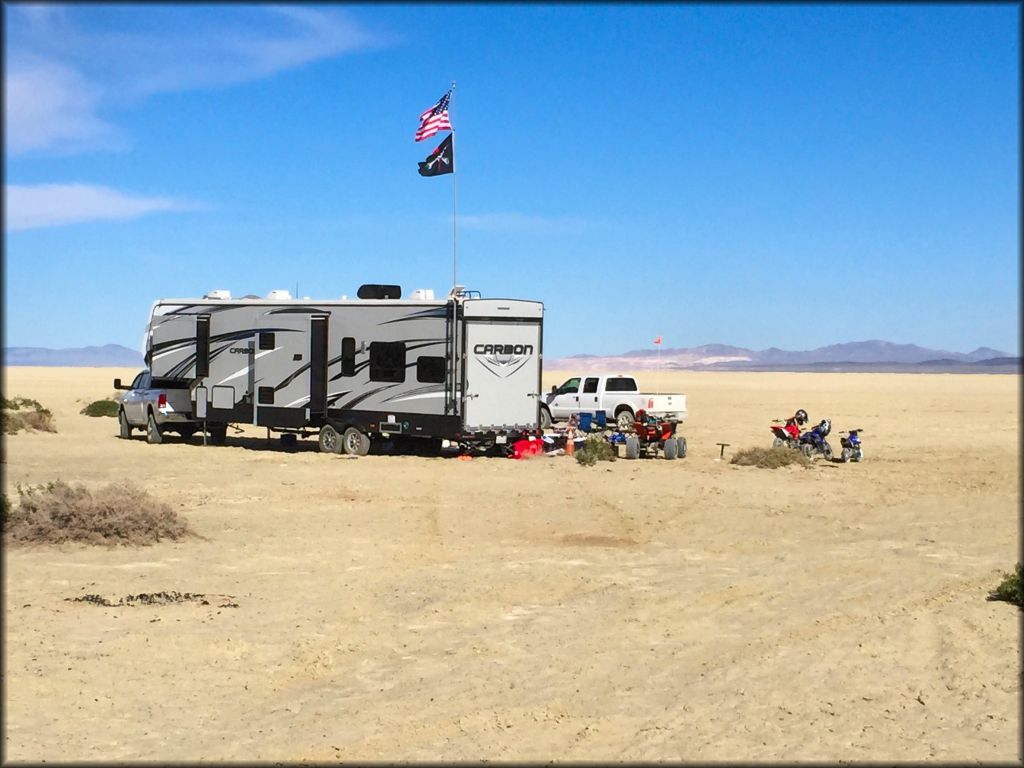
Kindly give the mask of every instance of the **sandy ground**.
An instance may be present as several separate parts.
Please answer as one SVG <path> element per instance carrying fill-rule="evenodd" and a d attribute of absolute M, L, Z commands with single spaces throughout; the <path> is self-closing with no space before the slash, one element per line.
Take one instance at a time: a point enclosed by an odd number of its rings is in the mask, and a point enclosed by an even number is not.
<path fill-rule="evenodd" d="M 513 460 L 323 455 L 309 439 L 290 452 L 251 427 L 222 446 L 118 440 L 114 419 L 79 416 L 83 404 L 110 394 L 112 377 L 132 378 L 132 369 L 6 369 L 4 395 L 34 397 L 55 412 L 59 433 L 5 437 L 5 489 L 59 478 L 96 487 L 128 477 L 174 506 L 207 538 L 136 549 L 70 547 L 6 551 L 4 736 L 7 761 L 261 760 L 768 761 L 1020 761 L 1020 611 L 984 597 L 1019 558 L 1019 377 L 1000 375 L 686 373 L 638 376 L 646 388 L 687 392 L 689 457 L 579 465 L 569 457 Z M 728 464 L 736 449 L 770 444 L 769 421 L 801 407 L 835 428 L 864 427 L 865 463 L 767 470 Z M 133 593 L 171 591 L 205 593 L 211 603 L 109 608 L 65 599 L 94 592 L 113 601 Z M 553 370 L 544 376 L 547 387 L 566 378 Z M 723 462 L 716 442 L 730 443 Z"/>

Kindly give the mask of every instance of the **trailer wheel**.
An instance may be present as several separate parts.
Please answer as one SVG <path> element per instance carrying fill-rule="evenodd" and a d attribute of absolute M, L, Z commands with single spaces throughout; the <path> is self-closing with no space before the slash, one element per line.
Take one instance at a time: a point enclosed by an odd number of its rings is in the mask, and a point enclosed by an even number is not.
<path fill-rule="evenodd" d="M 625 459 L 636 459 L 639 457 L 640 447 L 638 438 L 634 436 L 628 436 L 625 441 Z"/>
<path fill-rule="evenodd" d="M 670 460 L 675 460 L 678 456 L 679 446 L 675 438 L 669 438 L 664 441 L 663 450 L 665 459 Z"/>
<path fill-rule="evenodd" d="M 633 431 L 635 421 L 633 412 L 629 408 L 624 408 L 616 413 L 616 421 L 619 431 L 624 432 L 628 432 Z"/>
<path fill-rule="evenodd" d="M 687 442 L 685 437 L 681 436 L 676 438 L 675 438 L 678 445 L 677 458 L 682 459 L 686 458 L 687 452 Z"/>
<path fill-rule="evenodd" d="M 342 440 L 343 449 L 348 455 L 364 456 L 369 452 L 370 444 L 370 438 L 364 433 L 356 427 L 350 427 L 345 430 Z"/>
<path fill-rule="evenodd" d="M 147 431 L 147 442 L 151 444 L 157 444 L 162 443 L 163 438 L 154 416 L 151 410 L 148 415 L 146 433 Z"/>
<path fill-rule="evenodd" d="M 118 416 L 119 426 L 119 437 L 123 439 L 129 439 L 132 434 L 132 428 L 127 419 L 124 409 L 120 408 Z"/>
<path fill-rule="evenodd" d="M 319 451 L 326 453 L 341 453 L 342 447 L 342 443 L 341 438 L 335 429 L 331 425 L 326 425 L 320 430 L 319 437 Z"/>
<path fill-rule="evenodd" d="M 547 429 L 551 427 L 552 423 L 552 419 L 550 411 L 547 407 L 541 406 L 540 408 L 539 425 L 541 429 Z"/>

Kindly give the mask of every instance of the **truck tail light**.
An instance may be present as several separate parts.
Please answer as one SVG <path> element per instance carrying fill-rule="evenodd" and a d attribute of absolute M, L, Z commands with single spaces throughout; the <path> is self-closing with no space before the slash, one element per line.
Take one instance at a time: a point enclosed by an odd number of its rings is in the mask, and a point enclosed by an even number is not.
<path fill-rule="evenodd" d="M 160 393 L 158 399 L 158 407 L 161 408 L 165 407 L 167 404 L 167 397 L 166 393 Z"/>

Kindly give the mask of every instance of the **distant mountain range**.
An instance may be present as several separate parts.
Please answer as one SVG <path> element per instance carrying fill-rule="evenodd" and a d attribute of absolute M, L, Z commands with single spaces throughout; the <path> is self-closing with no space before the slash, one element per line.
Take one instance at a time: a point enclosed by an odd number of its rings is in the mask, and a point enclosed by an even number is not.
<path fill-rule="evenodd" d="M 575 355 L 569 357 L 544 359 L 545 368 L 555 370 L 682 370 L 841 371 L 994 372 L 1020 372 L 1021 357 L 983 346 L 967 354 L 926 348 L 915 345 L 871 340 L 831 345 L 807 351 L 788 351 L 773 347 L 762 351 L 717 344 L 660 350 L 654 349 L 635 350 L 618 355 Z M 8 347 L 4 349 L 4 366 L 50 366 L 143 367 L 140 353 L 119 344 L 67 349 L 53 349 L 29 347 Z"/>
<path fill-rule="evenodd" d="M 717 344 L 686 348 L 637 350 L 610 356 L 581 355 L 545 360 L 545 368 L 563 370 L 734 370 L 788 371 L 811 370 L 860 371 L 900 371 L 913 370 L 921 372 L 943 371 L 1020 372 L 1021 358 L 985 346 L 968 353 L 960 353 L 876 340 L 831 345 L 806 351 L 788 351 L 773 347 L 762 351 Z"/>
<path fill-rule="evenodd" d="M 139 352 L 120 345 L 109 344 L 101 346 L 89 346 L 81 348 L 54 349 L 31 347 L 4 347 L 3 361 L 5 366 L 49 366 L 72 367 L 143 367 L 143 358 Z"/>

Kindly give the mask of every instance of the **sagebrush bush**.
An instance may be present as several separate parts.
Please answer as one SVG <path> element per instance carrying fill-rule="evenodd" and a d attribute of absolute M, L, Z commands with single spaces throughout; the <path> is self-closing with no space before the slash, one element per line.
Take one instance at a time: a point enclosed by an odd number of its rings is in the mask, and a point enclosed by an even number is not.
<path fill-rule="evenodd" d="M 1006 573 L 1002 582 L 989 594 L 988 599 L 1009 602 L 1018 606 L 1024 608 L 1024 570 L 1022 564 L 1018 562 L 1013 573 Z"/>
<path fill-rule="evenodd" d="M 51 411 L 45 408 L 36 400 L 22 397 L 16 397 L 10 400 L 2 398 L 2 417 L 4 434 L 14 434 L 23 429 L 51 432 L 57 432 Z"/>
<path fill-rule="evenodd" d="M 749 448 L 738 451 L 732 458 L 730 463 L 739 465 L 773 469 L 795 464 L 800 466 L 807 467 L 811 466 L 811 461 L 800 451 L 784 446 L 768 448 Z"/>
<path fill-rule="evenodd" d="M 112 399 L 96 400 L 86 406 L 79 412 L 84 415 L 94 417 L 117 417 L 119 412 L 119 402 Z"/>
<path fill-rule="evenodd" d="M 70 542 L 93 544 L 141 546 L 195 535 L 188 523 L 167 504 L 152 497 L 145 491 L 128 483 L 115 483 L 93 492 L 80 485 L 73 486 L 59 480 L 38 486 L 18 487 L 19 501 L 18 507 L 9 509 L 4 520 L 4 537 L 9 544 L 59 544 Z"/>
<path fill-rule="evenodd" d="M 585 466 L 591 466 L 598 461 L 615 461 L 617 458 L 617 453 L 614 447 L 601 437 L 593 436 L 588 436 L 581 447 L 575 450 L 574 455 L 578 463 Z"/>

